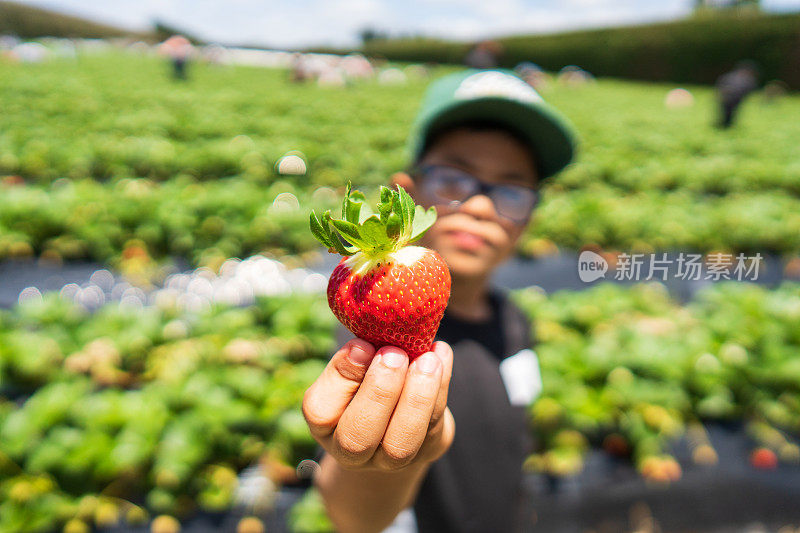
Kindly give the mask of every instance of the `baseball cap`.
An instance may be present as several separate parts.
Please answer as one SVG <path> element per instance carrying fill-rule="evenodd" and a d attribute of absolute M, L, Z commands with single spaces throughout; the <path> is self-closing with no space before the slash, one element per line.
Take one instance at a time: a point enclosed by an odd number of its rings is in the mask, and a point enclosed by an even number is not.
<path fill-rule="evenodd" d="M 575 139 L 572 128 L 564 117 L 545 102 L 535 89 L 510 71 L 502 70 L 480 70 L 470 69 L 445 76 L 433 82 L 428 89 L 409 138 L 409 146 L 413 160 L 418 160 L 431 134 L 461 123 L 478 120 L 484 120 L 506 126 L 526 141 L 537 157 L 542 179 L 556 174 L 572 161 L 575 149 Z"/>

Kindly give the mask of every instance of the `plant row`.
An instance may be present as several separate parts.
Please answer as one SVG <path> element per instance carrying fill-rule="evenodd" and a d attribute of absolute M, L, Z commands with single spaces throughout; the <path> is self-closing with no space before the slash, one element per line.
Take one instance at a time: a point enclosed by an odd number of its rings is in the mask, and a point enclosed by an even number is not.
<path fill-rule="evenodd" d="M 687 442 L 693 466 L 711 467 L 720 459 L 702 425 L 711 422 L 738 425 L 751 441 L 754 454 L 750 459 L 756 468 L 774 468 L 780 463 L 800 465 L 800 367 L 797 356 L 800 345 L 800 286 L 788 284 L 772 291 L 747 284 L 728 283 L 708 289 L 686 308 L 672 303 L 661 284 L 646 284 L 627 289 L 607 284 L 582 293 L 559 293 L 549 297 L 531 289 L 517 294 L 518 301 L 534 319 L 544 390 L 530 411 L 533 428 L 542 449 L 528 459 L 528 469 L 563 476 L 579 472 L 590 447 L 601 447 L 613 455 L 630 458 L 646 478 L 667 483 L 681 477 L 681 466 L 671 452 L 679 439 Z"/>
<path fill-rule="evenodd" d="M 243 503 L 237 499 L 238 473 L 259 461 L 275 485 L 298 482 L 294 468 L 316 452 L 299 408 L 305 388 L 318 376 L 332 350 L 335 322 L 322 296 L 312 295 L 262 299 L 248 308 L 216 306 L 198 313 L 184 313 L 168 305 L 134 310 L 112 303 L 93 314 L 52 294 L 41 300 L 33 299 L 0 316 L 0 518 L 0 531 L 47 531 L 70 520 L 104 526 L 121 521 L 136 522 L 164 513 L 184 518 L 200 511 L 224 511 L 238 505 L 256 513 L 270 509 L 275 487 L 259 492 Z M 800 368 L 796 355 L 800 346 L 800 286 L 788 284 L 774 290 L 734 283 L 715 285 L 685 308 L 673 302 L 658 283 L 625 288 L 605 284 L 584 292 L 547 295 L 533 289 L 516 292 L 515 299 L 533 320 L 544 389 L 530 409 L 531 430 L 540 446 L 524 465 L 531 471 L 559 477 L 579 473 L 589 449 L 600 448 L 633 464 L 648 480 L 675 482 L 690 464 L 676 460 L 671 451 L 681 439 L 689 443 L 691 467 L 710 468 L 720 460 L 703 427 L 710 422 L 739 425 L 752 441 L 754 467 L 769 468 L 800 463 Z M 315 508 L 313 496 L 302 505 Z"/>
<path fill-rule="evenodd" d="M 208 263 L 210 257 L 242 256 L 265 249 L 288 254 L 304 253 L 314 246 L 300 214 L 319 207 L 313 196 L 319 187 L 339 188 L 349 179 L 363 189 L 386 183 L 392 172 L 406 168 L 405 141 L 425 85 L 415 78 L 397 87 L 364 82 L 343 88 L 291 84 L 285 71 L 197 65 L 188 84 L 172 83 L 156 59 L 122 54 L 103 54 L 36 65 L 0 65 L 0 93 L 5 105 L 0 127 L 0 258 L 35 255 L 61 259 L 87 258 L 117 264 L 131 240 L 144 243 L 147 253 L 158 261 L 168 256 L 185 258 L 195 266 Z M 534 255 L 555 246 L 577 248 L 593 243 L 605 248 L 755 251 L 791 255 L 799 251 L 800 169 L 793 140 L 800 135 L 800 121 L 787 120 L 800 112 L 800 101 L 793 97 L 768 103 L 755 96 L 745 104 L 737 129 L 721 132 L 712 127 L 717 105 L 710 90 L 693 88 L 695 105 L 677 110 L 663 106 L 668 87 L 603 81 L 581 87 L 543 86 L 542 94 L 574 123 L 579 139 L 577 160 L 565 172 L 543 186 L 543 203 L 520 249 Z M 300 207 L 295 214 L 271 215 L 270 207 L 284 179 L 272 168 L 281 155 L 296 148 L 305 152 L 308 173 L 289 178 Z"/>
<path fill-rule="evenodd" d="M 109 527 L 118 523 L 141 524 L 160 514 L 183 517 L 199 512 L 223 512 L 236 505 L 252 513 L 270 509 L 276 495 L 276 483 L 297 482 L 294 468 L 302 458 L 314 457 L 315 449 L 299 407 L 304 390 L 319 375 L 333 346 L 332 319 L 325 302 L 317 297 L 267 298 L 248 308 L 215 308 L 201 314 L 181 314 L 172 308 L 134 309 L 112 304 L 91 315 L 53 294 L 40 301 L 28 303 L 0 318 L 0 420 L 0 531 L 50 531 L 63 525 Z M 267 484 L 259 484 L 243 501 L 237 498 L 237 473 L 260 462 Z"/>
<path fill-rule="evenodd" d="M 40 257 L 53 261 L 88 259 L 111 265 L 125 273 L 132 268 L 161 263 L 166 258 L 186 258 L 194 265 L 217 265 L 228 256 L 245 257 L 262 251 L 281 256 L 295 255 L 305 262 L 318 256 L 319 247 L 308 229 L 308 211 L 334 208 L 342 187 L 309 189 L 295 179 L 281 179 L 269 185 L 233 179 L 199 183 L 188 177 L 161 183 L 143 179 L 121 180 L 103 185 L 92 181 L 61 182 L 47 190 L 25 187 L 0 187 L 0 259 Z M 698 206 L 690 194 L 679 192 L 644 192 L 622 195 L 609 186 L 599 185 L 569 192 L 550 187 L 520 245 L 520 252 L 535 256 L 554 252 L 558 246 L 576 249 L 591 243 L 608 249 L 648 251 L 670 249 L 694 251 L 724 250 L 753 253 L 797 254 L 800 250 L 800 199 L 773 192 L 741 193 L 708 198 Z"/>

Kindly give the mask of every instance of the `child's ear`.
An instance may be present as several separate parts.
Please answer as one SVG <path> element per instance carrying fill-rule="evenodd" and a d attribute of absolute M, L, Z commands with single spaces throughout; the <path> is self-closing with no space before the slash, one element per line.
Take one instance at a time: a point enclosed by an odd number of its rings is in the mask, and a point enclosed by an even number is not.
<path fill-rule="evenodd" d="M 405 172 L 397 172 L 391 176 L 390 182 L 391 186 L 395 186 L 399 185 L 413 198 L 417 200 L 416 184 L 409 174 Z"/>

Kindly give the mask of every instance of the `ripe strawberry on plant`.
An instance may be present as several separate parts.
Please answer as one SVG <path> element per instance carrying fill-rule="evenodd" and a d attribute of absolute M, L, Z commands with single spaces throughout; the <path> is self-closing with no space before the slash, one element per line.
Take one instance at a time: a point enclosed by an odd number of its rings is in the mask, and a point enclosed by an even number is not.
<path fill-rule="evenodd" d="M 332 218 L 329 210 L 320 218 L 312 211 L 310 218 L 311 231 L 333 253 L 337 252 L 344 256 L 332 274 L 327 287 L 328 302 L 334 314 L 353 334 L 371 343 L 377 348 L 390 344 L 404 349 L 412 359 L 430 350 L 449 298 L 451 285 L 450 273 L 442 258 L 434 251 L 418 246 L 407 246 L 423 236 L 436 220 L 435 208 L 424 209 L 416 205 L 401 186 L 396 191 L 382 186 L 376 212 L 371 211 L 362 192 L 354 190 L 348 185 L 343 204 L 341 221 Z"/>
<path fill-rule="evenodd" d="M 772 470 L 777 468 L 778 464 L 778 459 L 775 453 L 767 448 L 761 447 L 752 451 L 750 457 L 750 462 L 753 467 L 764 470 Z"/>

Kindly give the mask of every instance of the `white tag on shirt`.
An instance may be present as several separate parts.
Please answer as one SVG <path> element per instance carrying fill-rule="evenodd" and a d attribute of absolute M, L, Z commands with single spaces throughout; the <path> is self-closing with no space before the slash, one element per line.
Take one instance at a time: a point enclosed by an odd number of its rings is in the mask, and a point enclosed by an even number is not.
<path fill-rule="evenodd" d="M 418 533 L 418 528 L 413 507 L 401 511 L 394 520 L 382 533 Z"/>
<path fill-rule="evenodd" d="M 542 390 L 542 383 L 538 359 L 534 351 L 530 349 L 525 349 L 512 356 L 505 358 L 499 365 L 500 372 L 511 404 L 517 406 L 529 406 Z"/>

